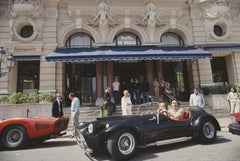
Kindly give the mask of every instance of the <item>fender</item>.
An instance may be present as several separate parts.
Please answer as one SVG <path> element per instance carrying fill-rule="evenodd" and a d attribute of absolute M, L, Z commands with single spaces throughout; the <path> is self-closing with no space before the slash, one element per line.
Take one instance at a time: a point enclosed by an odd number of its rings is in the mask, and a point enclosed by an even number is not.
<path fill-rule="evenodd" d="M 197 137 L 199 134 L 201 124 L 205 119 L 209 119 L 212 120 L 217 131 L 221 131 L 221 128 L 218 122 L 214 116 L 208 114 L 206 115 L 201 115 L 194 119 L 193 119 L 192 123 L 193 131 L 193 137 Z"/>
<path fill-rule="evenodd" d="M 119 130 L 125 129 L 129 129 L 130 130 L 136 134 L 135 136 L 137 137 L 142 144 L 143 140 L 143 137 L 139 129 L 134 126 L 130 124 L 124 124 L 124 125 L 120 123 L 116 124 L 113 126 L 105 130 L 104 131 L 104 135 L 110 136 L 111 134 Z"/>

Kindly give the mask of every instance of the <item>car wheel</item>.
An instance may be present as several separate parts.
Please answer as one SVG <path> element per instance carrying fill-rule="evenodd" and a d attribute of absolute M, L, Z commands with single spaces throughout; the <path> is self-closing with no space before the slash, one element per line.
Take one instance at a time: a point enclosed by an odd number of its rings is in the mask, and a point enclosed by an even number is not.
<path fill-rule="evenodd" d="M 7 148 L 12 149 L 18 148 L 25 145 L 27 141 L 28 138 L 27 133 L 24 127 L 17 125 L 12 125 L 14 126 L 10 126 L 5 129 L 4 130 L 2 136 L 2 142 L 3 146 Z"/>
<path fill-rule="evenodd" d="M 204 120 L 201 124 L 199 138 L 201 143 L 213 143 L 211 142 L 215 141 L 216 137 L 216 129 L 213 122 L 209 119 Z"/>
<path fill-rule="evenodd" d="M 108 152 L 112 155 L 114 159 L 118 160 L 122 160 L 131 158 L 134 154 L 136 150 L 137 144 L 134 134 L 128 130 L 121 130 L 119 131 L 110 137 L 109 138 L 107 142 L 107 146 Z"/>

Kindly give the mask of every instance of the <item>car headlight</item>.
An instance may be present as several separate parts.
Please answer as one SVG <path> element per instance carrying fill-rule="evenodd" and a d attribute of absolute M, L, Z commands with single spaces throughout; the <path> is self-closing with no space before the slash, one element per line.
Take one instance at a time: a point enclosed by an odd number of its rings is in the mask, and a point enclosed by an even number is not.
<path fill-rule="evenodd" d="M 93 132 L 93 124 L 89 124 L 88 127 L 88 131 L 91 135 Z"/>
<path fill-rule="evenodd" d="M 110 126 L 110 124 L 106 124 L 105 127 L 107 130 Z"/>
<path fill-rule="evenodd" d="M 235 117 L 233 116 L 230 117 L 230 118 L 233 123 L 238 123 Z"/>

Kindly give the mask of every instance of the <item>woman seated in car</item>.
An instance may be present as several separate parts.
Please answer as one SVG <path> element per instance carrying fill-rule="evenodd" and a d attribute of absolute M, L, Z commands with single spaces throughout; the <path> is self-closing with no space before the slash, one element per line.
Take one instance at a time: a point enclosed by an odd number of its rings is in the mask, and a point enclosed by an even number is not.
<path fill-rule="evenodd" d="M 171 104 L 172 106 L 173 107 L 168 110 L 168 114 L 171 119 L 180 120 L 184 119 L 183 118 L 184 109 L 183 108 L 179 106 L 179 102 L 177 100 L 173 100 Z"/>

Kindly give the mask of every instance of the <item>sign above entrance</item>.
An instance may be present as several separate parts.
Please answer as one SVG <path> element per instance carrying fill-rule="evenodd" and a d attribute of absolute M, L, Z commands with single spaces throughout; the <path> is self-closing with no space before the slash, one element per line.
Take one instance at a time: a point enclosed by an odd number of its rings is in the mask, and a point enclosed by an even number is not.
<path fill-rule="evenodd" d="M 83 62 L 106 61 L 126 61 L 149 60 L 163 60 L 176 59 L 174 60 L 181 59 L 191 59 L 208 58 L 212 58 L 212 54 L 208 51 L 203 50 L 198 48 L 190 47 L 168 47 L 146 46 L 130 46 L 126 47 L 110 46 L 103 46 L 105 47 L 91 48 L 71 48 L 57 49 L 45 57 L 47 62 Z"/>

